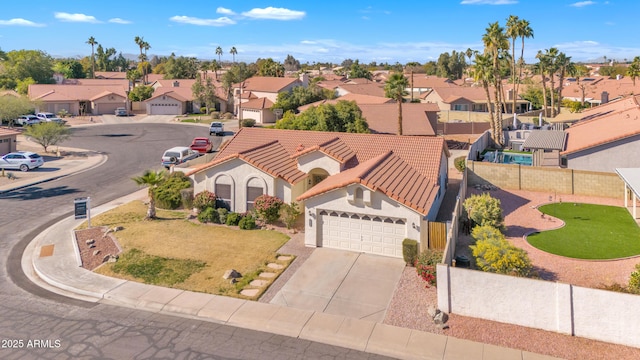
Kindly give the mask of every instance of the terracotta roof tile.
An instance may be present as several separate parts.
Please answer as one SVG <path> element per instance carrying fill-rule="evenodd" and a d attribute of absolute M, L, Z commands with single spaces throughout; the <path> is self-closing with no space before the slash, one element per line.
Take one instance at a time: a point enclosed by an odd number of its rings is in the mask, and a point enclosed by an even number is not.
<path fill-rule="evenodd" d="M 402 105 L 403 117 L 403 135 L 412 135 L 435 136 L 436 134 L 434 127 L 437 123 L 437 113 L 440 111 L 437 104 L 433 103 L 405 103 Z M 398 107 L 396 102 L 383 104 L 358 104 L 359 108 L 362 110 L 363 116 L 366 120 L 372 133 L 387 134 L 397 134 Z"/>
<path fill-rule="evenodd" d="M 382 84 L 373 82 L 361 84 L 343 84 L 338 87 L 348 93 L 355 94 L 367 95 L 381 97 L 385 97 L 384 87 Z"/>
<path fill-rule="evenodd" d="M 257 109 L 261 110 L 265 109 L 269 109 L 273 106 L 273 102 L 269 100 L 270 99 L 264 97 L 260 98 L 255 98 L 255 96 L 250 100 L 242 103 L 241 107 L 243 108 L 252 109 Z"/>
<path fill-rule="evenodd" d="M 599 106 L 583 114 L 582 120 L 566 129 L 567 137 L 567 144 L 565 150 L 561 154 L 570 154 L 640 134 L 640 95 L 619 100 Z"/>
<path fill-rule="evenodd" d="M 271 92 L 275 93 L 279 92 L 288 86 L 295 83 L 299 83 L 301 81 L 297 78 L 273 77 L 267 77 L 255 76 L 247 79 L 243 82 L 244 86 L 243 89 L 246 91 Z M 240 87 L 240 84 L 235 84 L 234 87 Z"/>
<path fill-rule="evenodd" d="M 127 86 L 120 86 L 108 85 L 104 86 L 92 85 L 70 85 L 48 84 L 31 84 L 28 90 L 29 98 L 33 100 L 38 99 L 49 101 L 84 101 L 89 100 L 102 93 L 109 92 L 124 97 L 126 97 Z"/>

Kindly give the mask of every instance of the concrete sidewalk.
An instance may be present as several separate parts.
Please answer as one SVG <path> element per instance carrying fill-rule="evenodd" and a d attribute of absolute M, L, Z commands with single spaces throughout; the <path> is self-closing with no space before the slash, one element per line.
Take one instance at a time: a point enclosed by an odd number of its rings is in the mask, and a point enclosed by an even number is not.
<path fill-rule="evenodd" d="M 552 359 L 547 356 L 428 333 L 345 316 L 325 313 L 308 309 L 301 309 L 188 291 L 166 288 L 106 277 L 80 268 L 72 230 L 84 221 L 69 217 L 46 230 L 31 242 L 23 254 L 22 267 L 27 276 L 37 284 L 57 293 L 87 301 L 98 302 L 134 308 L 142 310 L 192 318 L 293 337 L 404 359 Z M 130 201 L 145 198 L 147 193 L 145 188 L 131 195 L 92 209 L 92 214 L 96 215 Z"/>

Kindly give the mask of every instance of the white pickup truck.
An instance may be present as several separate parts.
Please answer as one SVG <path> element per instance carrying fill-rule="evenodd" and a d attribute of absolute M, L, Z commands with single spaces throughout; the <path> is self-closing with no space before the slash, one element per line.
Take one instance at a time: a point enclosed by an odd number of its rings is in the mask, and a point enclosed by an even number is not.
<path fill-rule="evenodd" d="M 209 131 L 210 135 L 223 136 L 224 136 L 224 131 L 223 124 L 220 122 L 211 122 Z"/>

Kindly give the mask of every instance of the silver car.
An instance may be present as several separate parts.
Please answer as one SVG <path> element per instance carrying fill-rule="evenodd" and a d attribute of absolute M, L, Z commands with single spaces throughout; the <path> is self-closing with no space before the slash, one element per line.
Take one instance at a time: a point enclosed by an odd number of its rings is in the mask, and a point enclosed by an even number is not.
<path fill-rule="evenodd" d="M 15 121 L 16 124 L 23 126 L 29 126 L 37 124 L 39 124 L 41 120 L 34 115 L 23 115 L 18 117 Z"/>
<path fill-rule="evenodd" d="M 43 157 L 36 153 L 30 152 L 13 152 L 5 155 L 0 158 L 0 169 L 16 169 L 24 172 L 28 171 L 32 169 L 38 168 L 44 165 L 44 161 Z"/>

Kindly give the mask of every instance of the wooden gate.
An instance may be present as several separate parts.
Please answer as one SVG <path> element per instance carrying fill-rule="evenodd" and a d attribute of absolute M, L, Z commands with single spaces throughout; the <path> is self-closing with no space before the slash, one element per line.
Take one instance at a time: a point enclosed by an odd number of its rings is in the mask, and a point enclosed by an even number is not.
<path fill-rule="evenodd" d="M 434 222 L 428 221 L 428 249 L 444 250 L 446 246 L 447 236 L 447 228 L 446 223 L 442 222 Z"/>

